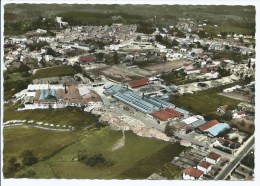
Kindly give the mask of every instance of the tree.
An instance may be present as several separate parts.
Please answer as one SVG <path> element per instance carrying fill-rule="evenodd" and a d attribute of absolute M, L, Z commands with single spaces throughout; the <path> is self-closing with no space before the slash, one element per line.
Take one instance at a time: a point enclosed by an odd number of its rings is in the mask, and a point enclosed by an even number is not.
<path fill-rule="evenodd" d="M 226 111 L 226 113 L 221 117 L 225 120 L 228 121 L 232 120 L 232 114 L 231 110 L 230 110 Z"/>
<path fill-rule="evenodd" d="M 248 68 L 251 68 L 251 61 L 250 59 L 247 65 Z"/>
<path fill-rule="evenodd" d="M 22 160 L 23 165 L 29 166 L 36 163 L 38 161 L 36 157 L 34 155 L 32 151 L 28 150 L 24 150 L 20 155 L 20 157 Z"/>
<path fill-rule="evenodd" d="M 98 60 L 102 60 L 104 57 L 104 53 L 100 53 L 102 52 L 96 54 L 97 61 Z"/>
<path fill-rule="evenodd" d="M 139 36 L 137 36 L 136 40 L 139 41 L 141 40 L 141 37 Z"/>
<path fill-rule="evenodd" d="M 174 132 L 171 126 L 167 123 L 165 127 L 164 133 L 168 136 L 170 137 L 174 135 Z"/>
<path fill-rule="evenodd" d="M 20 167 L 20 163 L 17 162 L 17 158 L 15 157 L 10 157 L 8 160 L 8 172 L 12 173 L 11 174 L 18 170 Z"/>
<path fill-rule="evenodd" d="M 246 123 L 245 122 L 243 119 L 240 123 L 241 126 L 244 127 Z"/>
<path fill-rule="evenodd" d="M 46 54 L 46 55 L 50 55 L 56 57 L 57 56 L 55 51 L 51 48 L 48 48 Z"/>
<path fill-rule="evenodd" d="M 178 46 L 179 44 L 179 42 L 175 39 L 173 39 L 172 44 L 174 46 Z"/>
<path fill-rule="evenodd" d="M 163 37 L 159 34 L 157 35 L 155 35 L 155 39 L 156 41 L 161 43 L 163 41 Z"/>
<path fill-rule="evenodd" d="M 228 50 L 230 50 L 230 46 L 229 45 L 225 45 L 225 49 Z"/>
<path fill-rule="evenodd" d="M 116 51 L 113 57 L 115 65 L 116 64 L 120 63 L 119 62 L 118 53 Z"/>

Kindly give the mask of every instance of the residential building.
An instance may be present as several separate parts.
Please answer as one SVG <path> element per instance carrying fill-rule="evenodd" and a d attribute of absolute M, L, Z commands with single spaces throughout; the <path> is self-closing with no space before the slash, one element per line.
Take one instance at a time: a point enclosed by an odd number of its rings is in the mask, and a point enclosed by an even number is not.
<path fill-rule="evenodd" d="M 186 180 L 202 180 L 203 175 L 203 171 L 197 169 L 192 167 L 189 167 L 185 169 L 183 173 L 183 179 Z"/>
<path fill-rule="evenodd" d="M 216 153 L 213 152 L 209 153 L 207 157 L 206 156 L 205 161 L 209 163 L 214 165 L 218 163 L 220 161 L 221 155 L 220 155 Z"/>

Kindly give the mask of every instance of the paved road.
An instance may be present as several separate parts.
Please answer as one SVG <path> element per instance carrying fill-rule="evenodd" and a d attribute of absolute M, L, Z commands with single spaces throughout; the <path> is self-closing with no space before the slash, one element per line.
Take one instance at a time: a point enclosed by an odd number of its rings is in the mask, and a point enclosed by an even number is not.
<path fill-rule="evenodd" d="M 222 171 L 216 178 L 216 180 L 222 180 L 226 179 L 226 178 L 230 173 L 238 164 L 249 151 L 254 147 L 254 142 L 255 144 L 254 139 L 255 139 L 253 135 L 251 138 L 250 137 L 247 143 L 243 149 L 237 156 L 235 156 L 234 160 L 230 162 L 230 164 L 223 170 Z"/>

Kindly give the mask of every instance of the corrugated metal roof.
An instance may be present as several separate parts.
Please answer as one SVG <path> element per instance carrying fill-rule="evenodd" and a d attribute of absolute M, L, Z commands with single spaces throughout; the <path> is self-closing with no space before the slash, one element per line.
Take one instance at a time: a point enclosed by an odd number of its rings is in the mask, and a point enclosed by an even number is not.
<path fill-rule="evenodd" d="M 208 132 L 213 136 L 216 136 L 222 132 L 230 128 L 230 126 L 226 123 L 218 123 L 218 124 L 206 130 Z"/>
<path fill-rule="evenodd" d="M 126 103 L 142 112 L 147 113 L 149 113 L 157 111 L 163 109 L 163 108 L 174 107 L 174 105 L 166 101 L 155 98 L 145 96 L 143 97 L 131 90 L 129 90 L 125 88 L 118 85 L 113 85 L 105 90 L 106 93 L 113 96 L 123 102 Z"/>
<path fill-rule="evenodd" d="M 181 113 L 185 116 L 187 116 L 189 113 L 189 111 L 187 111 L 178 107 L 176 107 L 175 110 Z"/>
<path fill-rule="evenodd" d="M 204 120 L 198 120 L 192 123 L 191 124 L 193 128 L 196 128 L 206 123 L 206 121 Z"/>

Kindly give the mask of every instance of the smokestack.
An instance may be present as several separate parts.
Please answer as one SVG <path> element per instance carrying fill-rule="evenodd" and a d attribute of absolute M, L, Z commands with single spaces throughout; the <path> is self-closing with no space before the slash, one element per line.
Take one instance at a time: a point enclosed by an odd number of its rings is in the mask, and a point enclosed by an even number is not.
<path fill-rule="evenodd" d="M 64 84 L 65 88 L 65 93 L 66 95 L 67 91 L 66 83 Z"/>

